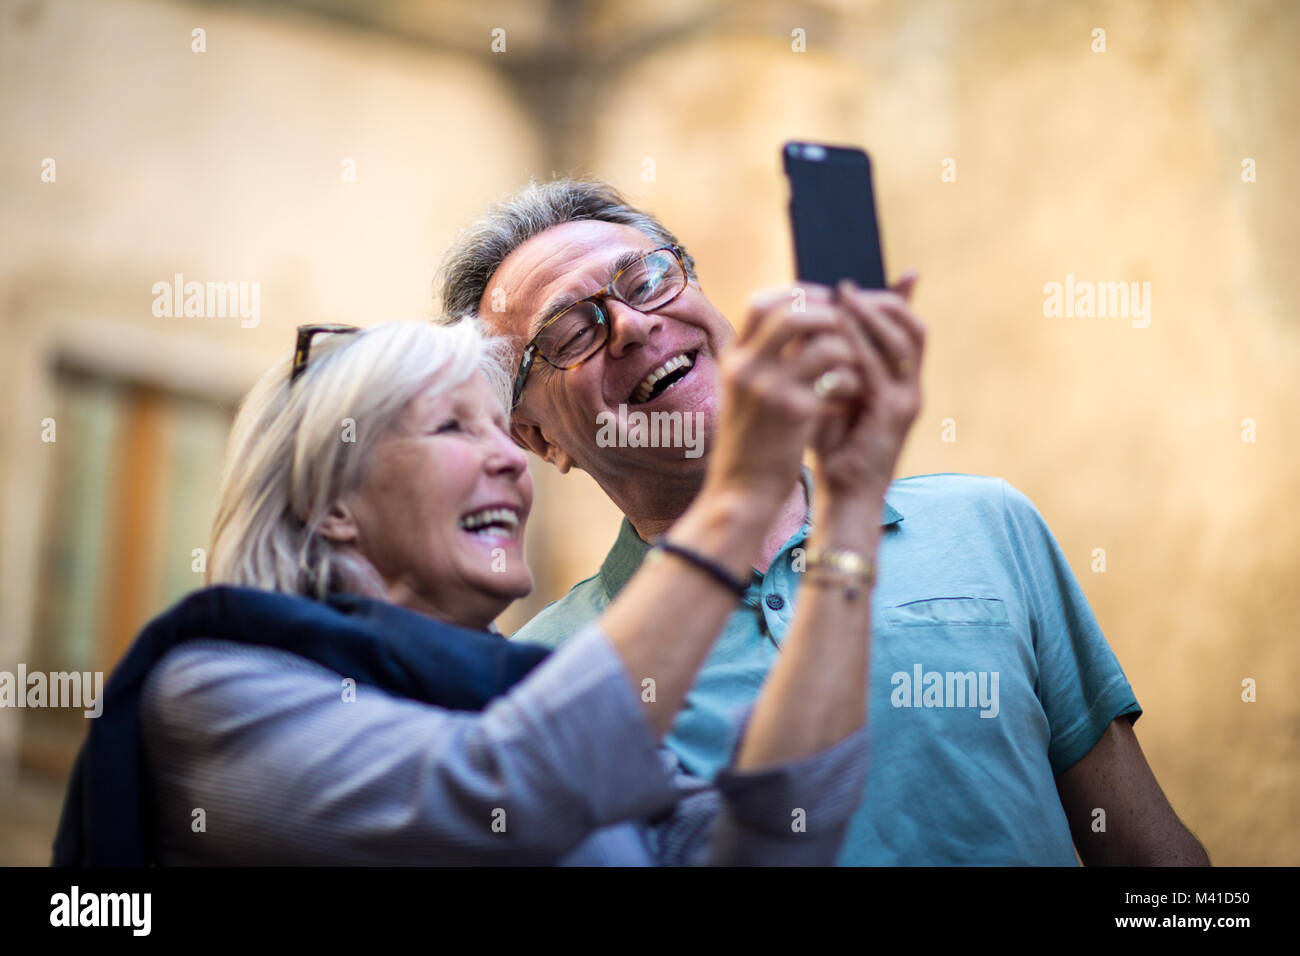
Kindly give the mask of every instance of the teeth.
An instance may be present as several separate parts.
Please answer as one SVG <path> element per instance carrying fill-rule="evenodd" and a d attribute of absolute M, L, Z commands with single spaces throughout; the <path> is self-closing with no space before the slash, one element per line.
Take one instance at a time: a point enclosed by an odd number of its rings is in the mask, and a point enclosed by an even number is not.
<path fill-rule="evenodd" d="M 460 524 L 462 528 L 478 533 L 489 526 L 504 526 L 500 528 L 509 536 L 514 536 L 518 529 L 519 519 L 515 511 L 505 508 L 489 508 L 469 514 L 461 519 Z"/>
<path fill-rule="evenodd" d="M 680 355 L 665 363 L 645 377 L 637 387 L 632 396 L 633 403 L 642 403 L 648 400 L 655 385 L 663 378 L 669 374 L 683 367 L 691 367 L 692 359 L 686 355 Z"/>

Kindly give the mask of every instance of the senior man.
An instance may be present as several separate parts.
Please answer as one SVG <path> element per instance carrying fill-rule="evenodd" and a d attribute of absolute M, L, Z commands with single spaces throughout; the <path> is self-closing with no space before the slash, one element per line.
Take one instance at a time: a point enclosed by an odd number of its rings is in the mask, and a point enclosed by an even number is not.
<path fill-rule="evenodd" d="M 865 795 L 846 840 L 840 864 L 1076 865 L 1135 865 L 1208 865 L 1206 852 L 1169 807 L 1131 728 L 1142 711 L 1053 535 L 1030 501 L 1002 479 L 949 473 L 890 480 L 902 434 L 886 420 L 869 439 L 884 474 L 879 503 L 878 573 L 871 598 L 872 635 L 869 719 L 874 752 Z M 496 205 L 459 237 L 444 262 L 443 306 L 450 321 L 476 312 L 490 330 L 512 341 L 516 375 L 512 428 L 517 441 L 562 471 L 586 470 L 626 516 L 600 571 L 534 617 L 515 637 L 554 646 L 598 616 L 629 579 L 654 540 L 682 514 L 702 484 L 719 400 L 718 357 L 734 336 L 732 325 L 703 295 L 691 257 L 671 231 L 603 183 L 559 180 L 531 185 Z M 712 777 L 733 748 L 732 715 L 754 698 L 781 647 L 806 564 L 811 508 L 806 475 L 772 527 L 748 590 L 720 636 L 667 740 L 691 772 Z M 923 328 L 909 307 L 913 275 L 889 291 L 789 287 L 754 299 L 750 320 L 773 309 L 798 309 L 805 298 L 865 330 L 897 389 L 918 391 Z M 703 427 L 705 456 L 691 456 L 673 442 L 608 441 L 608 422 L 630 412 L 689 415 Z M 663 608 L 664 640 L 672 640 L 674 618 L 690 608 Z"/>

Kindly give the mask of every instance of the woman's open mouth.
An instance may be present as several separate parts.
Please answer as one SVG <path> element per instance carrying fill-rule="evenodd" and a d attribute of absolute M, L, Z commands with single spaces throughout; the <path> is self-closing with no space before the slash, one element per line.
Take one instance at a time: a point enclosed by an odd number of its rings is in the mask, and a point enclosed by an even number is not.
<path fill-rule="evenodd" d="M 470 534 L 484 539 L 499 538 L 513 540 L 518 537 L 521 522 L 518 510 L 510 507 L 494 506 L 467 513 L 460 520 L 460 527 Z"/>

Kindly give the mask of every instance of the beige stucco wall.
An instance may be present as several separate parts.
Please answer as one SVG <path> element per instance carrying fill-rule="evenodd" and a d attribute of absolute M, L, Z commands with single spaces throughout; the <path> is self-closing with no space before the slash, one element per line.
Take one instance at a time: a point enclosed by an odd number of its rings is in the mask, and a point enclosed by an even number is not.
<path fill-rule="evenodd" d="M 1001 475 L 1028 494 L 1051 524 L 1146 710 L 1137 732 L 1170 800 L 1220 864 L 1300 863 L 1294 808 L 1300 804 L 1300 651 L 1293 622 L 1300 616 L 1300 476 L 1294 378 L 1300 363 L 1296 133 L 1300 126 L 1300 8 L 1288 3 L 1060 3 L 926 1 L 805 6 L 746 25 L 729 20 L 658 51 L 603 86 L 584 165 L 661 214 L 696 253 L 705 289 L 735 321 L 751 291 L 791 276 L 778 145 L 790 137 L 864 144 L 873 154 L 888 267 L 920 269 L 917 306 L 930 328 L 924 406 L 900 473 L 956 471 Z M 214 5 L 68 2 L 3 7 L 0 181 L 0 325 L 10 346 L 0 351 L 4 495 L 0 649 L 14 653 L 33 581 L 26 556 L 41 482 L 36 430 L 43 395 L 34 360 L 52 340 L 129 342 L 121 363 L 151 352 L 194 356 L 193 373 L 233 390 L 285 348 L 298 321 L 371 321 L 423 313 L 433 263 L 458 226 L 486 202 L 545 168 L 536 131 L 487 58 L 462 59 L 294 18 L 272 20 Z M 540 500 L 530 545 L 546 586 L 513 620 L 597 567 L 618 517 L 582 475 L 557 479 L 538 470 Z M 149 286 L 179 270 L 196 277 L 261 280 L 263 319 L 257 330 L 206 320 L 154 320 Z M 1086 280 L 1151 282 L 1151 325 L 1136 329 L 1128 319 L 1044 317 L 1043 285 L 1070 275 Z M 206 27 L 209 53 L 190 53 L 189 30 Z M 40 183 L 40 160 L 57 158 L 58 184 Z M 789 34 L 806 20 L 807 52 L 794 52 Z M 357 159 L 357 183 L 339 181 L 342 158 Z M 1258 682 L 1258 702 L 1241 701 L 1243 678 Z M 1242 159 L 1256 160 L 1257 183 L 1242 182 Z M 1093 28 L 1106 30 L 1106 53 L 1091 51 Z M 1091 571 L 1093 548 L 1105 548 L 1107 571 Z M 955 160 L 956 182 L 940 179 L 943 160 Z M 1242 442 L 1244 418 L 1255 421 L 1257 441 Z M 943 441 L 943 420 L 953 419 L 957 441 Z"/>

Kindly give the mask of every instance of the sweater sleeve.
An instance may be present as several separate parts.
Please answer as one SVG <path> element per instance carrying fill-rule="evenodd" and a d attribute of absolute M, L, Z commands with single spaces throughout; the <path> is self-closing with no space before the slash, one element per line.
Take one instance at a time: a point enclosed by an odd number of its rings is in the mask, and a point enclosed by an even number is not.
<path fill-rule="evenodd" d="M 681 796 L 671 814 L 658 820 L 654 829 L 655 851 L 659 863 L 669 865 L 695 864 L 757 866 L 786 865 L 821 866 L 835 863 L 853 814 L 861 802 L 868 766 L 868 734 L 864 726 L 821 752 L 799 760 L 752 771 L 725 768 L 710 785 L 681 773 L 679 766 L 675 775 Z M 738 753 L 752 709 L 746 711 L 736 738 Z"/>
<path fill-rule="evenodd" d="M 211 641 L 191 642 L 171 652 L 151 673 L 142 701 L 141 728 L 164 862 L 398 865 L 456 865 L 554 862 L 602 825 L 660 814 L 678 797 L 632 683 L 607 637 L 592 624 L 482 713 L 453 712 L 391 695 L 370 686 L 346 687 L 340 675 L 283 651 Z"/>

